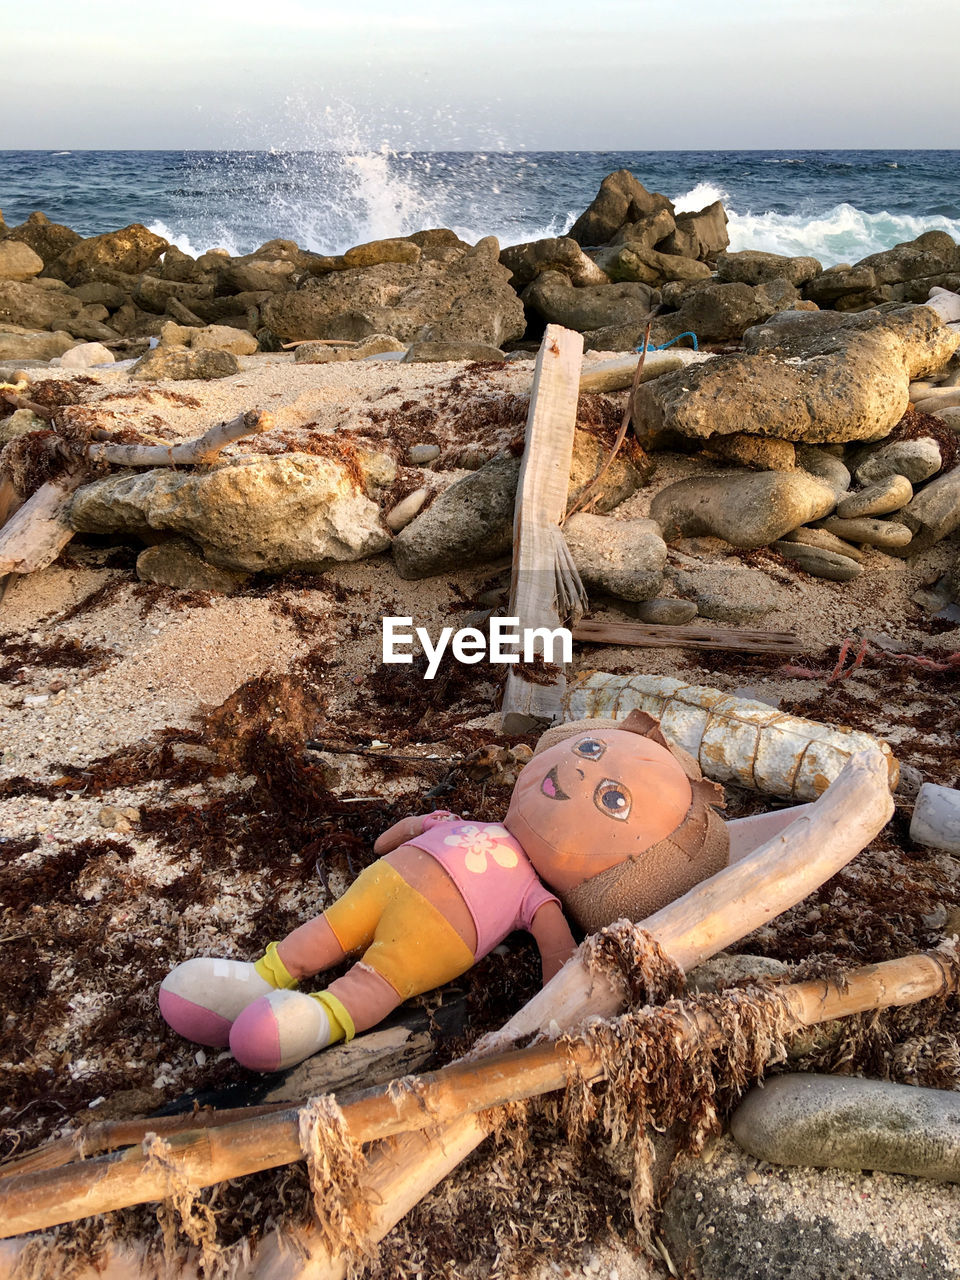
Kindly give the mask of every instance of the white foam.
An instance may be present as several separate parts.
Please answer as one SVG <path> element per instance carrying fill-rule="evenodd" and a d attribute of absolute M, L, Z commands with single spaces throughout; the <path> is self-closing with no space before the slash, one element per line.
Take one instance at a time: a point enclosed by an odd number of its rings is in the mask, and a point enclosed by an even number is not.
<path fill-rule="evenodd" d="M 934 229 L 944 230 L 955 239 L 960 238 L 960 221 L 940 216 L 922 216 L 893 214 L 888 212 L 868 213 L 848 203 L 842 203 L 819 215 L 737 212 L 727 206 L 731 252 L 752 249 L 794 256 L 814 256 L 826 267 L 841 262 L 853 262 Z"/>
<path fill-rule="evenodd" d="M 696 212 L 719 200 L 726 202 L 729 198 L 728 193 L 722 188 L 709 182 L 701 181 L 690 190 L 684 194 L 674 197 L 672 201 L 677 212 Z"/>

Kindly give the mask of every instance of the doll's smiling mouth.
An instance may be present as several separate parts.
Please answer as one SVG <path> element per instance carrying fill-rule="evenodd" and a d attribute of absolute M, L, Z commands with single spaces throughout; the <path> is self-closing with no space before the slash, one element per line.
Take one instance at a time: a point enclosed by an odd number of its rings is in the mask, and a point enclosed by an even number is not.
<path fill-rule="evenodd" d="M 552 799 L 563 800 L 571 798 L 561 789 L 558 778 L 558 766 L 554 766 L 548 773 L 543 780 L 540 788 L 542 793 Z"/>

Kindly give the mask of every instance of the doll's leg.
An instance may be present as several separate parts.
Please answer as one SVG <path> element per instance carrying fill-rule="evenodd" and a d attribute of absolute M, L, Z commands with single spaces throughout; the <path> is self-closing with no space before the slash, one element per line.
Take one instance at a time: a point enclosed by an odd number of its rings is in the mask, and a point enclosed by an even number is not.
<path fill-rule="evenodd" d="M 809 804 L 803 804 L 726 822 L 726 828 L 730 838 L 729 862 L 732 864 L 746 856 L 759 846 L 775 836 L 796 819 L 804 815 L 813 807 Z"/>

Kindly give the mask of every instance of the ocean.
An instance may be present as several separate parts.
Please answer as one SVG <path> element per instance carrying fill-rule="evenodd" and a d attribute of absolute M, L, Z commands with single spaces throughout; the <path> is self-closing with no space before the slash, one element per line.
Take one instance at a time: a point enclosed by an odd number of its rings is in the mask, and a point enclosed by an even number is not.
<path fill-rule="evenodd" d="M 731 248 L 815 256 L 825 265 L 855 260 L 936 227 L 960 240 L 960 151 L 793 151 L 497 152 L 402 153 L 386 149 L 366 151 L 151 151 L 0 151 L 0 207 L 9 226 L 22 221 L 34 208 L 88 236 L 140 221 L 193 255 L 218 245 L 235 254 L 249 252 L 270 238 L 286 238 L 317 252 L 338 253 L 365 240 L 448 226 L 470 242 L 493 233 L 504 245 L 565 232 L 594 196 L 602 177 L 614 170 L 628 167 L 646 187 L 668 194 L 679 210 L 694 210 L 721 198 L 728 212 Z"/>

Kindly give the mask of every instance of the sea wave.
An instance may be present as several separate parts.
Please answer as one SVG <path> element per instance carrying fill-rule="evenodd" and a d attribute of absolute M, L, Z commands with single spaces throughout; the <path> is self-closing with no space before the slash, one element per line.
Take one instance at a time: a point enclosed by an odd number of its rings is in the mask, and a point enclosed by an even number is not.
<path fill-rule="evenodd" d="M 956 240 L 960 237 L 960 220 L 940 215 L 922 216 L 886 212 L 868 213 L 849 203 L 842 203 L 825 212 L 811 215 L 777 213 L 772 211 L 739 213 L 728 207 L 730 251 L 752 249 L 793 256 L 812 256 L 828 267 L 843 262 L 853 262 L 934 229 L 944 230 Z"/>

